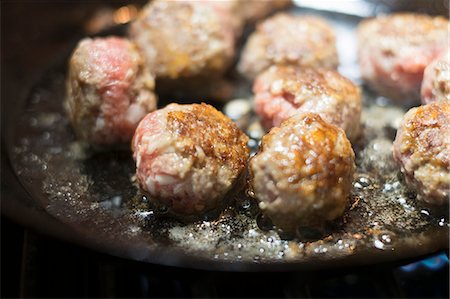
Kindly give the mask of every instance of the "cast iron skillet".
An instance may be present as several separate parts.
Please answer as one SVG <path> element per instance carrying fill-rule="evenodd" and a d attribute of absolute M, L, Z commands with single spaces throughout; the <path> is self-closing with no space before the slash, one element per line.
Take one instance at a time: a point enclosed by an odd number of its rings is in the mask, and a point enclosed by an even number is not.
<path fill-rule="evenodd" d="M 63 108 L 64 85 L 67 55 L 46 73 L 30 92 L 26 102 L 16 117 L 11 117 L 5 131 L 8 166 L 4 162 L 3 175 L 9 188 L 1 204 L 5 213 L 40 231 L 120 257 L 159 264 L 215 270 L 248 271 L 265 270 L 304 270 L 376 263 L 414 257 L 435 252 L 448 247 L 448 207 L 433 209 L 416 202 L 414 194 L 406 188 L 391 155 L 391 147 L 398 121 L 405 112 L 404 108 L 394 106 L 387 100 L 364 90 L 364 137 L 354 146 L 357 158 L 357 166 L 351 203 L 344 216 L 321 231 L 314 231 L 306 228 L 300 229 L 296 238 L 288 238 L 275 228 L 260 214 L 256 202 L 244 190 L 230 200 L 234 203 L 220 215 L 206 215 L 202 221 L 186 224 L 167 217 L 167 211 L 153 206 L 138 189 L 133 181 L 134 167 L 130 152 L 122 151 L 95 153 L 83 149 L 74 137 Z M 359 75 L 355 64 L 354 31 L 359 18 L 335 14 L 324 14 L 335 27 L 338 34 L 341 63 L 340 71 L 358 83 Z M 240 87 L 235 94 L 250 97 L 250 90 Z M 252 149 L 256 151 L 258 140 L 256 136 L 251 142 Z M 159 105 L 164 106 L 169 102 L 162 100 Z"/>

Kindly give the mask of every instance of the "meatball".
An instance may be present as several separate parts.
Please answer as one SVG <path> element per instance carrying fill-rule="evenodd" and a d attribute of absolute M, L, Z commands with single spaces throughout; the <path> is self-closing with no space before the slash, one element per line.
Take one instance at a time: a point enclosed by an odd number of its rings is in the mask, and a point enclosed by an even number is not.
<path fill-rule="evenodd" d="M 144 63 L 135 45 L 126 39 L 114 37 L 92 39 L 88 38 L 81 40 L 70 58 L 67 80 L 67 93 L 66 100 L 69 116 L 76 134 L 81 140 L 96 147 L 111 146 L 130 142 L 139 121 L 148 113 L 156 109 L 156 97 L 154 93 L 154 78 Z"/>
<path fill-rule="evenodd" d="M 305 226 L 319 226 L 342 215 L 348 202 L 355 168 L 353 150 L 343 130 L 324 121 L 318 114 L 310 113 L 300 113 L 285 121 L 280 127 L 273 128 L 268 134 L 263 137 L 260 150 L 250 161 L 250 182 L 261 209 L 270 218 L 276 226 L 292 233 L 298 225 Z"/>
<path fill-rule="evenodd" d="M 206 1 L 171 1 L 155 0 L 144 7 L 137 19 L 131 26 L 130 35 L 140 48 L 151 70 L 155 72 L 158 87 L 170 91 L 177 88 L 187 88 L 199 81 L 205 85 L 204 81 L 211 82 L 221 77 L 231 64 L 235 53 L 235 33 L 236 29 L 229 9 L 225 9 L 223 5 L 208 5 Z"/>
<path fill-rule="evenodd" d="M 450 101 L 450 66 L 449 55 L 447 51 L 446 53 L 434 61 L 426 67 L 421 88 L 422 103 L 425 104 L 432 103 L 430 102 L 445 100 Z"/>
<path fill-rule="evenodd" d="M 236 40 L 242 33 L 245 23 L 245 19 L 241 13 L 243 0 L 222 0 L 218 1 L 204 0 L 177 0 L 180 1 L 189 1 L 198 2 L 198 1 L 202 2 L 202 5 L 206 5 L 211 6 L 222 19 L 221 21 L 228 25 L 230 25 L 234 32 Z"/>
<path fill-rule="evenodd" d="M 238 65 L 238 69 L 240 73 L 249 79 L 253 79 L 260 73 L 272 65 L 295 65 L 301 67 L 321 67 L 336 68 L 338 64 L 338 59 L 336 47 L 336 40 L 334 32 L 330 25 L 320 18 L 312 16 L 295 16 L 284 13 L 279 13 L 274 16 L 258 24 L 255 32 L 251 34 L 243 50 L 241 58 Z"/>
<path fill-rule="evenodd" d="M 225 195 L 238 181 L 246 166 L 249 152 L 247 146 L 248 137 L 238 129 L 234 123 L 210 105 L 204 104 L 197 104 L 185 105 L 171 104 L 164 108 L 148 114 L 139 124 L 132 142 L 133 156 L 136 162 L 136 170 L 137 180 L 141 188 L 149 193 L 155 201 L 168 207 L 175 214 L 187 216 L 194 216 L 221 207 Z"/>
<path fill-rule="evenodd" d="M 274 126 L 278 126 L 284 121 L 293 115 L 303 112 L 313 112 L 318 114 L 325 120 L 343 129 L 350 140 L 356 140 L 361 131 L 360 119 L 362 102 L 360 90 L 351 81 L 340 75 L 337 71 L 329 69 L 302 69 L 290 66 L 273 66 L 257 77 L 253 85 L 255 110 L 262 120 L 264 126 L 268 129 Z"/>
<path fill-rule="evenodd" d="M 450 102 L 446 101 L 441 101 L 411 109 L 407 112 L 402 121 L 398 130 L 394 143 L 393 155 L 401 170 L 409 187 L 415 190 L 418 194 L 418 199 L 431 204 L 441 205 L 449 202 L 450 178 Z"/>
<path fill-rule="evenodd" d="M 410 105 L 419 102 L 421 84 L 425 67 L 445 50 L 448 42 L 448 20 L 444 18 L 410 13 L 399 13 L 363 21 L 358 27 L 358 36 L 359 48 L 358 52 L 361 74 L 367 85 L 375 91 L 405 105 Z"/>

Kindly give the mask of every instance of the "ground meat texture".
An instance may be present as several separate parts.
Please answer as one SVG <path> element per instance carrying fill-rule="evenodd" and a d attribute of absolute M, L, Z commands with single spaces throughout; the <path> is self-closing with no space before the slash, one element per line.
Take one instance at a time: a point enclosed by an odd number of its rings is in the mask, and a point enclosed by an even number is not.
<path fill-rule="evenodd" d="M 442 17 L 433 17 L 425 15 L 406 13 L 401 13 L 376 18 L 363 21 L 358 27 L 359 54 L 359 62 L 362 76 L 368 86 L 379 93 L 405 105 L 411 105 L 419 102 L 421 84 L 425 67 L 446 49 L 448 42 L 448 20 Z"/>
<path fill-rule="evenodd" d="M 95 146 L 109 146 L 129 143 L 140 120 L 148 113 L 156 109 L 156 97 L 154 93 L 154 78 L 144 63 L 135 45 L 126 39 L 114 37 L 90 39 L 86 38 L 79 42 L 70 59 L 67 80 L 67 92 L 66 101 L 69 115 L 76 134 L 81 140 Z"/>
<path fill-rule="evenodd" d="M 450 101 L 450 61 L 449 52 L 445 52 L 444 54 L 427 66 L 424 72 L 424 76 L 421 88 L 421 99 L 423 104 L 427 104 L 436 101 Z"/>
<path fill-rule="evenodd" d="M 393 150 L 394 158 L 398 164 L 407 184 L 418 193 L 418 199 L 431 204 L 441 205 L 449 202 L 450 178 L 450 102 L 446 101 L 441 101 L 411 109 L 406 113 L 397 132 Z"/>
<path fill-rule="evenodd" d="M 242 15 L 241 10 L 242 12 L 242 0 L 222 0 L 218 1 L 204 0 L 177 0 L 180 1 L 191 1 L 196 2 L 200 1 L 203 5 L 207 5 L 211 6 L 222 19 L 225 24 L 232 27 L 236 39 L 239 38 L 243 31 L 245 24 L 245 19 Z"/>
<path fill-rule="evenodd" d="M 250 167 L 251 185 L 261 208 L 264 214 L 271 218 L 274 224 L 288 232 L 294 232 L 297 226 L 318 226 L 342 215 L 348 202 L 355 168 L 353 151 L 350 143 L 346 137 L 343 130 L 324 121 L 318 114 L 310 113 L 298 114 L 284 122 L 280 127 L 273 128 L 268 134 L 263 137 L 260 151 L 250 160 Z"/>
<path fill-rule="evenodd" d="M 229 14 L 230 10 L 221 5 L 210 5 L 205 1 L 171 1 L 155 0 L 144 7 L 137 19 L 130 27 L 130 36 L 140 47 L 150 68 L 155 72 L 157 78 L 172 81 L 177 80 L 181 86 L 186 78 L 200 77 L 205 78 L 216 78 L 224 73 L 230 65 L 234 56 L 235 32 L 232 22 L 233 17 Z"/>
<path fill-rule="evenodd" d="M 343 129 L 350 140 L 355 141 L 361 132 L 360 120 L 362 103 L 360 90 L 351 81 L 340 75 L 337 71 L 329 69 L 305 69 L 289 66 L 273 66 L 257 77 L 253 85 L 255 110 L 261 118 L 266 130 L 278 125 L 293 115 L 304 112 L 313 112 L 318 114 L 325 120 Z"/>
<path fill-rule="evenodd" d="M 240 73 L 249 79 L 253 79 L 260 73 L 272 65 L 295 65 L 301 67 L 319 67 L 336 68 L 338 64 L 338 59 L 336 47 L 336 40 L 334 32 L 331 26 L 323 20 L 317 17 L 311 16 L 296 16 L 283 13 L 279 13 L 274 16 L 258 24 L 255 32 L 251 34 L 244 48 L 238 65 L 238 69 Z"/>
<path fill-rule="evenodd" d="M 238 129 L 234 123 L 210 105 L 202 104 L 183 105 L 171 104 L 164 108 L 148 114 L 139 124 L 132 142 L 133 156 L 136 162 L 137 181 L 143 190 L 147 191 L 156 202 L 168 206 L 173 213 L 186 216 L 198 215 L 221 206 L 225 195 L 237 182 L 242 172 L 246 169 L 249 152 L 247 146 L 248 137 Z"/>

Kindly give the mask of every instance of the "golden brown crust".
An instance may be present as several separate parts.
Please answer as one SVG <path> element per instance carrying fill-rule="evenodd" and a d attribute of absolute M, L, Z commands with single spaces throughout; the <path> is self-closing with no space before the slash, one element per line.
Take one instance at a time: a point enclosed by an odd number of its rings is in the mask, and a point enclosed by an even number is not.
<path fill-rule="evenodd" d="M 394 158 L 398 163 L 408 185 L 418 193 L 418 199 L 433 204 L 444 204 L 449 202 L 450 180 L 450 103 L 447 101 L 440 101 L 409 110 L 405 116 L 401 124 L 394 142 Z"/>
<path fill-rule="evenodd" d="M 414 117 L 410 118 L 406 125 L 406 129 L 407 131 L 403 138 L 404 145 L 401 149 L 401 154 L 409 156 L 414 153 L 420 153 L 422 160 L 437 166 L 450 167 L 450 150 L 442 151 L 443 139 L 450 127 L 450 103 L 446 102 L 442 103 L 434 103 L 416 108 Z M 427 131 L 427 135 L 423 133 Z"/>
<path fill-rule="evenodd" d="M 213 107 L 207 104 L 203 103 L 201 104 L 192 104 L 191 109 L 187 110 L 169 111 L 167 118 L 167 126 L 170 132 L 179 136 L 183 142 L 184 152 L 188 155 L 194 155 L 197 151 L 196 147 L 201 147 L 206 157 L 214 158 L 235 170 L 240 171 L 245 167 L 248 154 L 247 142 L 248 138 L 231 120 Z"/>
<path fill-rule="evenodd" d="M 336 156 L 334 152 L 337 142 L 338 135 L 342 133 L 338 128 L 326 122 L 317 114 L 308 114 L 303 120 L 304 124 L 309 127 L 313 126 L 315 128 L 308 134 L 297 135 L 299 147 L 293 147 L 289 153 L 283 152 L 275 152 L 273 156 L 277 161 L 285 161 L 286 163 L 281 162 L 283 172 L 289 174 L 291 184 L 296 184 L 306 177 L 314 176 L 319 188 L 327 188 L 336 185 L 341 175 L 353 171 L 353 165 L 348 163 L 341 163 L 348 159 L 340 156 Z M 272 144 L 283 137 L 278 136 L 280 129 L 276 128 L 263 137 L 262 144 Z M 299 121 L 291 118 L 281 125 L 285 128 L 296 125 Z M 307 195 L 310 195 L 315 190 L 308 190 Z M 282 135 L 291 134 L 293 132 L 287 132 Z"/>
<path fill-rule="evenodd" d="M 250 161 L 251 184 L 257 197 L 260 202 L 260 206 L 264 213 L 271 218 L 275 225 L 289 232 L 294 232 L 297 225 L 314 226 L 341 216 L 347 204 L 355 169 L 354 160 L 354 154 L 350 143 L 341 129 L 324 121 L 319 115 L 312 113 L 302 113 L 290 118 L 279 127 L 273 128 L 262 140 L 261 150 Z"/>

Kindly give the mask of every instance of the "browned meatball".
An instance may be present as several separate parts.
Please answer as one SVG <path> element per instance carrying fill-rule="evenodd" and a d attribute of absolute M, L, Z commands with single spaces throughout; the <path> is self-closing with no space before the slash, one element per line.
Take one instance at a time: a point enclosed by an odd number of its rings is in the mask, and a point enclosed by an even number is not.
<path fill-rule="evenodd" d="M 418 193 L 418 199 L 431 204 L 442 204 L 449 203 L 450 177 L 450 102 L 446 101 L 441 101 L 411 109 L 406 114 L 397 132 L 396 138 L 394 142 L 394 158 L 398 163 L 408 185 Z"/>
<path fill-rule="evenodd" d="M 74 51 L 69 63 L 69 68 L 67 80 L 67 95 L 66 99 L 69 115 L 76 134 L 82 140 L 92 145 L 101 147 L 129 143 L 139 122 L 147 113 L 156 109 L 156 97 L 153 92 L 154 86 L 154 78 L 146 66 L 135 45 L 124 38 L 111 37 L 107 38 L 83 39 Z"/>
<path fill-rule="evenodd" d="M 421 88 L 421 99 L 423 104 L 427 104 L 436 101 L 441 101 L 443 100 L 450 101 L 450 61 L 449 52 L 446 52 L 438 58 L 425 68 L 424 76 Z"/>
<path fill-rule="evenodd" d="M 131 25 L 130 32 L 131 37 L 141 49 L 149 67 L 154 71 L 160 85 L 170 89 L 175 87 L 188 88 L 190 84 L 195 84 L 199 82 L 212 82 L 223 74 L 231 64 L 235 51 L 235 29 L 232 23 L 232 18 L 228 9 L 222 9 L 220 5 L 210 5 L 205 1 L 171 1 L 155 0 L 145 6 L 135 22 Z"/>
<path fill-rule="evenodd" d="M 324 222 L 332 220 L 342 215 L 348 202 L 355 168 L 353 150 L 343 130 L 324 121 L 319 115 L 312 113 L 304 113 L 296 115 L 282 123 L 281 127 L 273 128 L 268 134 L 263 137 L 260 151 L 251 159 L 250 164 L 251 185 L 263 212 L 272 219 L 275 225 L 291 233 L 295 231 L 297 225 L 310 226 L 320 225 Z"/>
<path fill-rule="evenodd" d="M 137 179 L 141 188 L 148 192 L 158 202 L 169 207 L 173 213 L 183 215 L 198 215 L 212 209 L 220 207 L 225 194 L 233 187 L 246 167 L 249 152 L 247 146 L 248 137 L 238 129 L 232 121 L 210 105 L 202 104 L 183 105 L 171 104 L 164 108 L 148 114 L 139 124 L 132 142 L 133 156 L 136 162 L 136 169 Z"/>
<path fill-rule="evenodd" d="M 359 60 L 362 76 L 366 83 L 374 90 L 392 99 L 407 105 L 414 104 L 419 102 L 421 84 L 425 67 L 445 50 L 448 42 L 448 20 L 442 17 L 433 17 L 425 15 L 406 13 L 400 13 L 386 16 L 382 16 L 372 19 L 363 21 L 358 28 L 359 52 Z"/>
<path fill-rule="evenodd" d="M 335 35 L 332 27 L 323 20 L 317 17 L 311 16 L 296 16 L 283 13 L 279 13 L 274 16 L 258 24 L 255 32 L 251 34 L 244 48 L 238 67 L 239 72 L 249 79 L 252 79 L 267 68 L 273 65 L 295 65 L 301 67 L 319 67 L 336 68 L 338 64 L 338 60 Z"/>
<path fill-rule="evenodd" d="M 360 90 L 351 81 L 340 75 L 337 71 L 328 69 L 305 69 L 289 66 L 273 66 L 256 78 L 253 86 L 256 113 L 261 117 L 266 128 L 277 126 L 293 115 L 304 112 L 313 112 L 318 114 L 325 120 L 343 129 L 350 140 L 356 140 L 360 132 L 360 120 L 362 103 Z"/>

